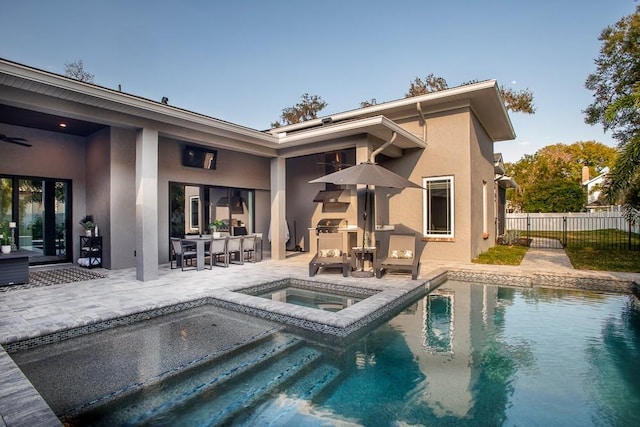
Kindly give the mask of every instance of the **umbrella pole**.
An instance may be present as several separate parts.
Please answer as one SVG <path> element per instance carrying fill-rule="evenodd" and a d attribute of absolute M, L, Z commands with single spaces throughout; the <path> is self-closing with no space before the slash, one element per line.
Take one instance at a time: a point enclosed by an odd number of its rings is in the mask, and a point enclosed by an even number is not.
<path fill-rule="evenodd" d="M 352 272 L 352 277 L 369 278 L 374 276 L 374 272 L 368 271 L 364 271 L 365 255 L 366 234 L 367 228 L 368 207 L 369 199 L 369 185 L 365 185 L 365 199 L 363 215 L 364 224 L 363 225 L 362 248 L 361 256 L 360 269 Z"/>
<path fill-rule="evenodd" d="M 360 268 L 360 271 L 364 271 L 364 265 L 365 255 L 364 257 L 365 249 L 365 244 L 367 224 L 367 219 L 368 203 L 369 187 L 367 184 L 365 187 L 365 201 L 364 205 L 363 218 L 364 222 L 363 225 L 362 248 L 362 260 Z"/>

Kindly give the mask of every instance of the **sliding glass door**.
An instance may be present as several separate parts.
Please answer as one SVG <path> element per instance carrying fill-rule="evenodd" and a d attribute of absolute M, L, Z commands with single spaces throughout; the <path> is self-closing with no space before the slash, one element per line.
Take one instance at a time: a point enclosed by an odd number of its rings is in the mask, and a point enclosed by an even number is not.
<path fill-rule="evenodd" d="M 255 194 L 253 190 L 240 189 L 236 188 L 199 185 L 189 185 L 177 183 L 169 183 L 170 237 L 182 237 L 186 235 L 204 234 L 209 232 L 208 225 L 215 220 L 221 221 L 224 225 L 217 230 L 231 235 L 250 234 L 254 232 L 254 217 Z"/>
<path fill-rule="evenodd" d="M 68 262 L 71 257 L 71 234 L 70 229 L 71 207 L 71 181 L 44 178 L 0 177 L 0 221 L 15 222 L 17 226 L 15 243 L 18 249 L 28 250 L 34 253 L 30 258 L 30 264 L 37 264 L 63 262 Z"/>

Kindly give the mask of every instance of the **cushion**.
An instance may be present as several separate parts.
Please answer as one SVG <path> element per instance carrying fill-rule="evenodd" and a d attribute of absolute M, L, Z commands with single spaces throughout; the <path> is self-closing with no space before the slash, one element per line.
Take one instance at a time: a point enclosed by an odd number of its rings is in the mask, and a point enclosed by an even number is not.
<path fill-rule="evenodd" d="M 400 259 L 409 259 L 413 258 L 413 251 L 409 249 L 404 249 L 402 250 L 392 250 L 391 254 L 391 258 Z"/>
<path fill-rule="evenodd" d="M 324 258 L 328 258 L 339 257 L 342 255 L 342 251 L 339 249 L 323 249 L 321 250 L 320 251 L 320 256 Z"/>

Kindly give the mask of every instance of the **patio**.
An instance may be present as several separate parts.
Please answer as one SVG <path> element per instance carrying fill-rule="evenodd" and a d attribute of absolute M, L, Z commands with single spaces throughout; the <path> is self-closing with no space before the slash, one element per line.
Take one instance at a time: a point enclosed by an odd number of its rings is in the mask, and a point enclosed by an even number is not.
<path fill-rule="evenodd" d="M 4 345 L 98 322 L 195 300 L 215 294 L 217 289 L 255 285 L 288 277 L 308 280 L 308 263 L 311 257 L 310 253 L 294 253 L 284 260 L 266 260 L 260 263 L 239 265 L 202 271 L 189 271 L 171 270 L 168 264 L 161 266 L 159 281 L 137 282 L 135 269 L 113 270 L 95 269 L 109 277 L 88 281 L 22 289 L 0 293 L 0 342 Z M 575 271 L 563 264 L 564 251 L 549 249 L 530 249 L 528 256 L 520 267 L 456 263 L 441 261 L 424 263 L 417 281 L 412 281 L 409 274 L 387 274 L 381 279 L 344 277 L 338 272 L 320 273 L 314 277 L 315 281 L 353 286 L 364 285 L 381 289 L 393 289 L 408 285 L 417 286 L 443 271 L 447 271 L 449 278 L 480 283 L 525 286 L 550 286 L 620 292 L 632 292 L 635 283 L 640 283 L 640 274 Z M 6 425 L 34 425 L 34 421 L 55 425 L 56 418 L 3 350 L 0 354 L 3 387 L 0 393 L 0 413 Z"/>

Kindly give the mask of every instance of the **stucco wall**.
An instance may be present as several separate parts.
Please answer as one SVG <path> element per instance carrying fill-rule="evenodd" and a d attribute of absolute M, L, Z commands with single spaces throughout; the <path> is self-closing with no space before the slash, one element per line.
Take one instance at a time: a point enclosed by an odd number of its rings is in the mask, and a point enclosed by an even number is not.
<path fill-rule="evenodd" d="M 402 158 L 386 161 L 383 165 L 421 185 L 424 177 L 454 176 L 455 218 L 454 229 L 455 239 L 444 241 L 427 240 L 421 243 L 422 254 L 421 259 L 425 262 L 431 259 L 468 261 L 470 241 L 470 200 L 471 196 L 469 164 L 471 160 L 469 147 L 470 133 L 470 113 L 468 109 L 460 109 L 453 111 L 429 116 L 427 120 L 427 148 L 423 150 L 409 150 Z M 383 194 L 378 193 L 378 198 L 382 195 L 389 201 L 389 221 L 397 225 L 396 232 L 411 232 L 423 237 L 423 207 L 424 195 L 422 190 L 414 189 L 405 189 L 401 191 L 395 190 L 386 190 Z M 414 133 L 418 133 L 417 117 L 412 121 L 405 121 L 401 125 Z"/>
<path fill-rule="evenodd" d="M 470 250 L 469 259 L 476 258 L 480 253 L 488 250 L 495 242 L 495 215 L 494 176 L 493 143 L 475 117 L 471 114 L 471 137 L 470 152 L 471 156 L 470 169 L 471 202 L 470 231 Z M 486 226 L 483 222 L 483 182 L 486 182 Z M 485 228 L 489 235 L 484 238 L 483 233 Z"/>
<path fill-rule="evenodd" d="M 110 203 L 110 209 L 111 227 L 109 231 L 109 245 L 105 248 L 109 251 L 112 269 L 130 268 L 136 265 L 133 254 L 136 249 L 136 224 L 134 220 L 136 216 L 135 195 L 135 166 L 136 152 L 135 143 L 136 133 L 133 129 L 111 128 L 110 151 L 111 160 L 110 169 L 111 192 Z"/>
<path fill-rule="evenodd" d="M 111 256 L 109 248 L 112 246 L 110 241 L 111 219 L 110 213 L 111 203 L 111 180 L 110 129 L 106 128 L 86 137 L 86 213 L 94 216 L 94 221 L 98 226 L 99 233 L 102 237 L 103 252 L 102 255 L 102 265 L 106 268 L 111 268 Z"/>
<path fill-rule="evenodd" d="M 219 149 L 216 170 L 209 170 L 182 166 L 182 154 L 185 143 L 166 138 L 159 137 L 158 214 L 158 235 L 159 263 L 169 263 L 169 227 L 168 200 L 169 182 L 178 182 L 186 184 L 224 186 L 260 190 L 270 193 L 270 159 Z M 262 195 L 259 198 L 256 190 L 256 227 L 255 231 L 264 233 L 265 237 L 268 231 L 268 221 L 264 219 L 270 217 L 270 201 Z"/>
<path fill-rule="evenodd" d="M 72 180 L 72 216 L 71 227 L 74 259 L 77 259 L 79 252 L 79 235 L 84 231 L 78 223 L 85 214 L 86 210 L 85 191 L 85 138 L 76 136 L 9 125 L 0 123 L 0 133 L 12 136 L 26 138 L 33 147 L 24 147 L 14 144 L 0 143 L 0 173 L 4 174 Z"/>

